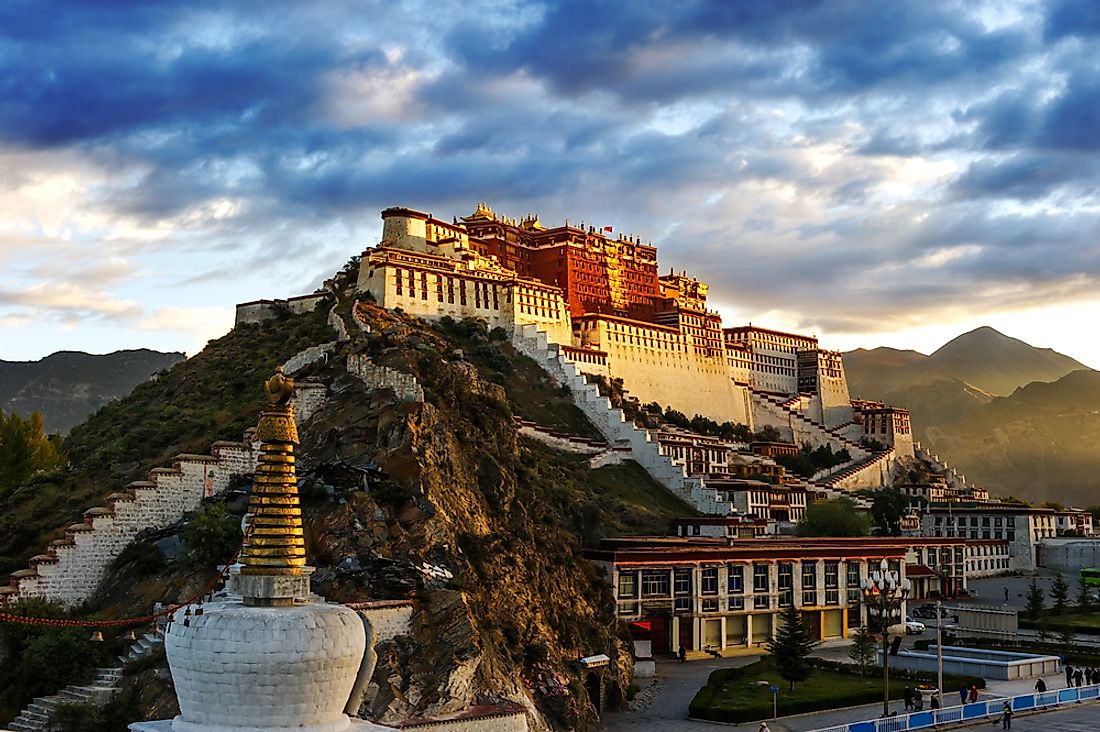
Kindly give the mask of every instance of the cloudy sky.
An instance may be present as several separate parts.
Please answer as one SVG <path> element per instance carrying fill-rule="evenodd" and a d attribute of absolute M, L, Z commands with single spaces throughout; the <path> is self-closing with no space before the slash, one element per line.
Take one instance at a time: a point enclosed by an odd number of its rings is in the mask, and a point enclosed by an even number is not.
<path fill-rule="evenodd" d="M 63 348 L 100 352 L 140 346 L 193 352 L 231 327 L 234 302 L 304 293 L 380 236 L 380 209 L 403 204 L 445 217 L 468 214 L 479 199 L 512 216 L 538 211 L 544 223 L 584 220 L 657 243 L 663 268 L 685 269 L 712 283 L 713 300 L 730 324 L 745 322 L 817 333 L 830 348 L 887 345 L 930 351 L 958 333 L 985 324 L 1100 367 L 1100 191 L 1100 4 L 1087 0 L 964 2 L 476 2 L 169 3 L 8 0 L 0 4 L 0 359 L 33 359 Z"/>

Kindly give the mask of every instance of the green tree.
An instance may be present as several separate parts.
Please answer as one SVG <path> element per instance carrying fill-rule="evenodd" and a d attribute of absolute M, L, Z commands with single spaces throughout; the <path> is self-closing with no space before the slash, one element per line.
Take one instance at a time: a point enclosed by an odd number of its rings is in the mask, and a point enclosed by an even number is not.
<path fill-rule="evenodd" d="M 844 496 L 831 501 L 815 501 L 808 504 L 804 519 L 796 526 L 796 533 L 800 536 L 865 536 L 869 534 L 869 520 L 866 514 L 859 510 L 853 500 Z"/>
<path fill-rule="evenodd" d="M 1037 619 L 1042 614 L 1045 608 L 1045 592 L 1039 586 L 1034 578 L 1031 579 L 1025 599 L 1025 612 L 1030 619 Z"/>
<path fill-rule="evenodd" d="M 862 490 L 857 493 L 871 500 L 871 517 L 874 528 L 875 534 L 881 536 L 898 536 L 901 532 L 901 520 L 906 510 L 912 505 L 920 506 L 924 503 L 924 498 L 909 496 L 896 489 L 883 489 L 879 490 Z"/>
<path fill-rule="evenodd" d="M 1085 582 L 1084 578 L 1078 576 L 1078 589 L 1076 601 L 1079 608 L 1086 611 L 1092 610 L 1093 600 L 1092 588 Z"/>
<path fill-rule="evenodd" d="M 877 638 L 864 627 L 860 627 L 851 637 L 851 644 L 848 650 L 848 656 L 858 668 L 862 678 L 875 661 L 878 642 Z"/>
<path fill-rule="evenodd" d="M 187 548 L 187 560 L 195 566 L 207 567 L 228 562 L 241 540 L 240 517 L 228 511 L 227 505 L 220 501 L 211 504 L 194 515 L 181 532 L 181 537 Z"/>
<path fill-rule="evenodd" d="M 35 473 L 55 471 L 66 466 L 67 460 L 60 448 L 60 439 L 56 436 L 44 435 L 42 428 L 42 415 L 36 412 L 26 419 L 14 413 L 5 416 L 0 410 L 0 496 L 22 484 Z"/>
<path fill-rule="evenodd" d="M 813 666 L 808 657 L 820 643 L 811 639 L 802 621 L 801 614 L 792 604 L 782 611 L 781 622 L 772 639 L 767 642 L 766 648 L 773 657 L 781 677 L 789 682 L 789 689 L 793 691 L 794 684 L 808 679 L 813 674 Z"/>
<path fill-rule="evenodd" d="M 1067 609 L 1070 588 L 1061 575 L 1059 573 L 1052 583 L 1050 592 L 1052 601 L 1052 608 L 1055 614 L 1059 615 L 1064 614 Z"/>

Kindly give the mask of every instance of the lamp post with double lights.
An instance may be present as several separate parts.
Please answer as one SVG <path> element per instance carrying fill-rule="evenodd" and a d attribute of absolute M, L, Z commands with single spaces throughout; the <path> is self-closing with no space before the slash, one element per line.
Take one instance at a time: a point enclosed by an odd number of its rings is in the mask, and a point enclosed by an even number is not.
<path fill-rule="evenodd" d="M 901 609 L 909 595 L 911 588 L 910 580 L 901 578 L 900 573 L 890 570 L 887 560 L 883 559 L 880 564 L 880 569 L 872 573 L 861 582 L 862 595 L 870 617 L 876 619 L 882 632 L 883 676 L 884 681 L 883 700 L 883 716 L 889 716 L 889 671 L 888 664 L 891 621 L 897 614 L 900 618 Z"/>

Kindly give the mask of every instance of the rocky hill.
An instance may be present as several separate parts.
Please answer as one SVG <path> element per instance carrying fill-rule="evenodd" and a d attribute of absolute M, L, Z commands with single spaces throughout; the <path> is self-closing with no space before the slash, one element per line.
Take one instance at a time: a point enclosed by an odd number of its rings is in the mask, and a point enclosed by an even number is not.
<path fill-rule="evenodd" d="M 332 357 L 294 375 L 328 384 L 330 400 L 300 431 L 299 469 L 315 589 L 335 601 L 414 599 L 413 635 L 383 644 L 364 715 L 384 722 L 453 711 L 475 703 L 512 700 L 531 708 L 532 729 L 597 729 L 597 716 L 575 668 L 577 658 L 601 652 L 611 657 L 611 703 L 624 698 L 632 665 L 628 635 L 616 616 L 605 579 L 580 553 L 585 544 L 607 534 L 666 531 L 672 517 L 694 513 L 632 463 L 590 469 L 584 456 L 557 451 L 518 436 L 513 415 L 576 432 L 592 429 L 569 399 L 534 363 L 514 351 L 500 333 L 471 322 L 433 325 L 362 302 L 360 309 L 372 332 L 359 332 L 351 323 L 349 301 L 338 306 L 354 335 Z M 333 340 L 323 312 L 241 327 L 130 396 L 108 405 L 72 433 L 74 472 L 39 479 L 0 506 L 3 528 L 22 537 L 4 538 L 0 554 L 37 553 L 65 525 L 123 481 L 170 455 L 238 432 L 253 421 L 260 398 L 260 375 L 306 346 Z M 147 611 L 150 602 L 179 600 L 208 576 L 176 560 L 149 561 L 155 546 L 128 553 L 89 611 L 109 616 Z M 373 362 L 416 377 L 425 401 L 401 401 L 388 389 L 372 390 L 344 368 L 348 354 L 368 354 Z M 165 715 L 172 694 L 162 669 L 142 676 L 144 687 L 120 698 L 136 700 L 120 715 L 135 719 Z M 0 694 L 0 708 L 14 710 L 21 701 Z M 536 676 L 550 681 L 535 688 L 527 681 Z"/>
<path fill-rule="evenodd" d="M 1100 459 L 1095 448 L 1100 442 L 1100 371 L 1078 370 L 1051 383 L 1035 382 L 1016 390 L 1011 396 L 994 398 L 949 423 L 923 426 L 924 441 L 937 453 L 962 470 L 969 479 L 999 495 L 1010 495 L 1034 501 L 1051 501 L 1082 506 L 1100 504 Z"/>
<path fill-rule="evenodd" d="M 118 351 L 103 355 L 69 351 L 57 352 L 37 361 L 20 362 L 0 360 L 0 409 L 26 416 L 34 412 L 42 413 L 45 432 L 65 434 L 105 403 L 126 395 L 137 385 L 159 371 L 169 368 L 185 358 L 183 353 L 164 353 L 146 349 Z"/>
<path fill-rule="evenodd" d="M 891 348 L 861 349 L 844 353 L 845 370 L 853 396 L 881 400 L 888 394 L 903 394 L 914 387 L 939 381 L 960 382 L 976 394 L 983 392 L 999 396 L 1008 396 L 1017 388 L 1035 381 L 1049 382 L 1086 367 L 1078 361 L 1049 349 L 1036 348 L 1018 339 L 1006 336 L 987 325 L 956 337 L 928 356 L 911 350 L 899 350 Z"/>
<path fill-rule="evenodd" d="M 1091 428 L 1100 407 L 1100 393 L 1094 387 L 1100 380 L 1100 374 L 1053 350 L 1036 348 L 985 326 L 955 338 L 928 357 L 915 351 L 881 348 L 844 353 L 845 367 L 852 395 L 909 407 L 917 439 L 961 470 L 967 477 L 995 493 L 1040 501 L 1051 500 L 1091 505 L 1100 502 L 1091 474 L 1100 474 L 1100 460 L 1083 447 L 1089 439 L 1100 438 Z"/>

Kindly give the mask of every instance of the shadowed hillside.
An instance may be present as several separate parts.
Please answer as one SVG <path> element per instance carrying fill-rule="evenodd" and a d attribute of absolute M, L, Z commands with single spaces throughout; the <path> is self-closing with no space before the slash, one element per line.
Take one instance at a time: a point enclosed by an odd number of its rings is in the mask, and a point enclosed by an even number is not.
<path fill-rule="evenodd" d="M 1013 495 L 1032 500 L 1049 500 L 1080 505 L 1094 505 L 1100 495 L 1100 454 L 1096 449 L 1100 441 L 1100 372 L 1080 369 L 1052 383 L 1037 382 L 1018 389 L 1012 396 L 995 398 L 956 423 L 926 428 L 927 441 L 933 450 L 962 470 L 968 478 L 996 493 Z"/>
<path fill-rule="evenodd" d="M 1049 382 L 1086 367 L 1074 359 L 1049 349 L 1040 349 L 985 326 L 956 337 L 928 356 L 909 350 L 899 350 L 891 348 L 861 349 L 844 354 L 845 370 L 853 396 L 874 399 L 884 399 L 888 393 L 903 393 L 914 386 L 940 381 L 960 381 L 980 391 L 999 396 L 1009 396 L 1016 388 L 1036 381 Z"/>
<path fill-rule="evenodd" d="M 42 412 L 44 430 L 49 433 L 66 433 L 105 403 L 126 395 L 136 386 L 157 372 L 169 368 L 185 358 L 182 353 L 163 353 L 146 349 L 118 351 L 103 355 L 66 351 L 54 353 L 38 361 L 24 362 L 0 361 L 0 409 L 27 416 L 34 412 Z"/>
<path fill-rule="evenodd" d="M 985 326 L 957 337 L 927 357 L 915 351 L 881 348 L 844 353 L 845 369 L 853 397 L 875 399 L 910 408 L 916 438 L 976 482 L 996 494 L 1011 494 L 1032 499 L 1096 503 L 1093 491 L 1100 486 L 1091 476 L 1100 474 L 1100 456 L 1087 446 L 1100 440 L 1100 424 L 1093 430 L 1100 404 L 1100 374 L 1051 349 L 1040 349 Z"/>
<path fill-rule="evenodd" d="M 620 707 L 626 695 L 632 661 L 626 627 L 617 619 L 605 576 L 581 555 L 583 547 L 606 535 L 667 532 L 672 518 L 696 513 L 631 462 L 591 469 L 585 456 L 559 451 L 521 436 L 512 417 L 520 415 L 577 432 L 592 429 L 567 394 L 530 360 L 515 351 L 502 333 L 474 321 L 444 321 L 435 326 L 364 302 L 359 307 L 372 329 L 337 345 L 336 353 L 294 375 L 329 385 L 329 399 L 302 428 L 297 460 L 313 586 L 331 600 L 415 599 L 412 635 L 379 644 L 374 683 L 379 690 L 360 710 L 364 716 L 392 724 L 417 715 L 448 714 L 485 700 L 524 700 L 539 712 L 531 729 L 594 730 L 600 726 L 575 664 L 577 658 L 602 652 L 610 656 L 609 704 Z M 88 503 L 132 473 L 181 450 L 192 451 L 254 423 L 264 376 L 296 350 L 333 339 L 324 307 L 313 313 L 239 327 L 198 355 L 101 410 L 71 434 L 74 471 L 34 479 L 0 507 L 8 534 L 25 533 L 6 550 L 21 553 L 53 538 L 47 529 L 69 524 Z M 144 613 L 153 601 L 175 601 L 201 585 L 203 575 L 185 555 L 165 558 L 153 544 L 137 542 L 117 560 L 114 573 L 87 609 L 109 616 Z M 120 696 L 128 706 L 117 716 L 130 720 L 163 716 L 174 698 L 162 658 L 155 675 L 136 687 L 129 681 Z M 367 354 L 374 364 L 415 377 L 424 399 L 407 401 L 388 388 L 371 388 L 346 370 L 346 357 Z M 0 717 L 13 715 L 30 696 L 7 689 L 0 677 Z M 540 675 L 551 681 L 535 689 L 526 680 Z M 188 532 L 176 525 L 153 537 Z"/>

